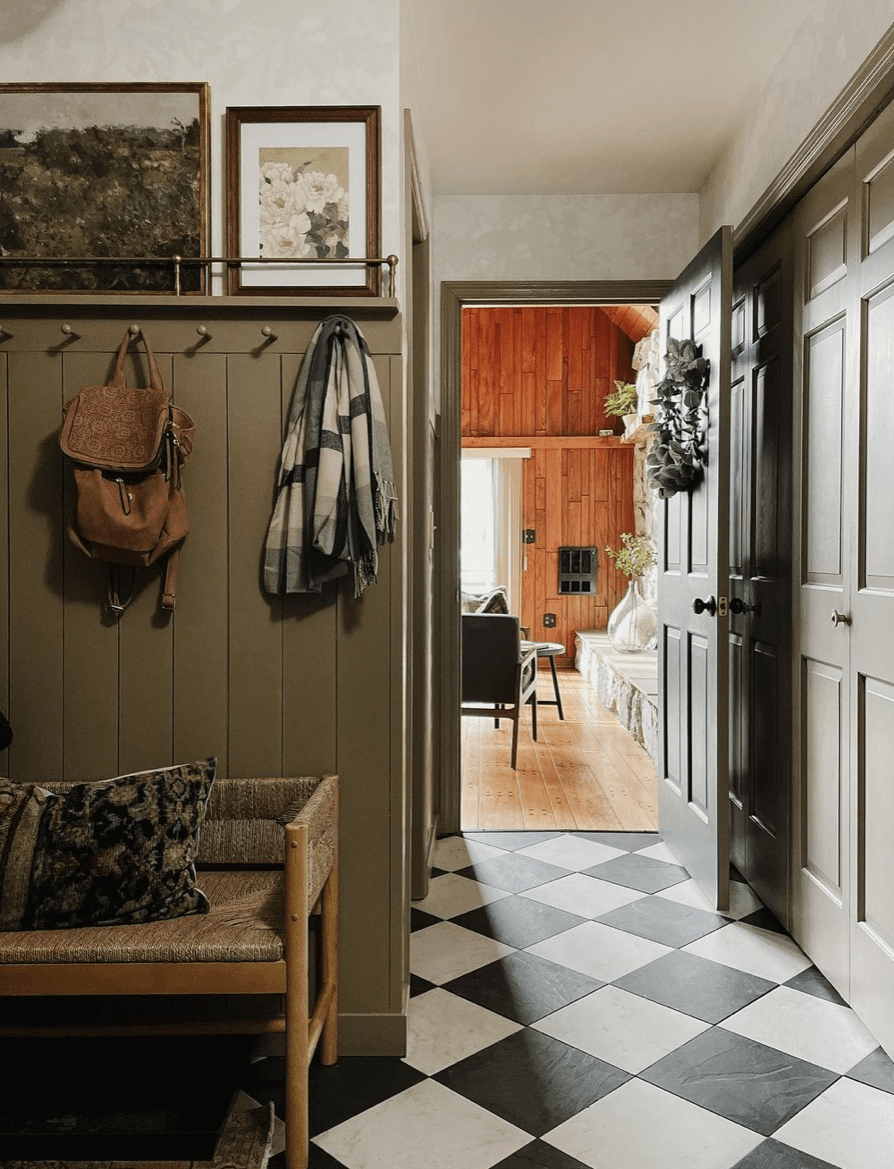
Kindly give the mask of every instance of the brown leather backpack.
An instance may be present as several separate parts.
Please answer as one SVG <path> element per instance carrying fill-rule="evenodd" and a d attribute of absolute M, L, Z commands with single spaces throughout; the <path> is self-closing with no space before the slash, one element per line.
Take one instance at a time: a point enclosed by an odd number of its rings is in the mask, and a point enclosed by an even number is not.
<path fill-rule="evenodd" d="M 72 462 L 76 492 L 73 514 L 66 530 L 71 542 L 89 557 L 108 564 L 108 601 L 110 609 L 119 616 L 133 598 L 135 567 L 151 565 L 166 555 L 161 608 L 174 610 L 180 547 L 190 528 L 182 485 L 182 466 L 192 449 L 194 425 L 188 415 L 173 404 L 162 382 L 155 359 L 144 332 L 140 334 L 146 349 L 150 378 L 150 388 L 127 387 L 124 374 L 124 360 L 131 337 L 128 331 L 121 342 L 110 384 L 86 387 L 66 404 L 59 446 Z M 121 567 L 130 568 L 126 591 Z"/>

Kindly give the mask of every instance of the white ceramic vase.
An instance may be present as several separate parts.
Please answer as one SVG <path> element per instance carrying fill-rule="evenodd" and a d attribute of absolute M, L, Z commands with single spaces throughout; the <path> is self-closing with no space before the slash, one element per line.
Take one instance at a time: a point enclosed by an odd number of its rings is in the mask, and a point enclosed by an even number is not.
<path fill-rule="evenodd" d="M 657 615 L 640 594 L 638 580 L 631 578 L 626 594 L 612 612 L 608 620 L 607 633 L 612 647 L 622 652 L 634 652 L 655 648 L 657 632 Z"/>

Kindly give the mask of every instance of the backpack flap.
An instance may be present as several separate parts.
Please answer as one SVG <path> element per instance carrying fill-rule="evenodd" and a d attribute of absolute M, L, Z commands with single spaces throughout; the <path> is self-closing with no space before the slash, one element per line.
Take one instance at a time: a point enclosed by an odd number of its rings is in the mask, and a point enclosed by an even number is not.
<path fill-rule="evenodd" d="M 169 421 L 170 396 L 163 386 L 154 357 L 145 335 L 141 334 L 146 348 L 150 374 L 150 387 L 146 389 L 126 387 L 123 366 L 130 336 L 128 332 L 119 348 L 112 380 L 108 385 L 85 387 L 66 404 L 60 442 L 61 451 L 75 461 L 95 467 L 124 471 L 148 471 L 159 465 L 163 455 L 164 439 Z"/>

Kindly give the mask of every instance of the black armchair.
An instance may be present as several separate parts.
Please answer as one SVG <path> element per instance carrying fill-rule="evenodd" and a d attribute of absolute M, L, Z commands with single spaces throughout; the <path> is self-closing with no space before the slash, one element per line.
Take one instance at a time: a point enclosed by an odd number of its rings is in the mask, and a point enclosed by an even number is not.
<path fill-rule="evenodd" d="M 462 614 L 462 664 L 461 715 L 510 719 L 513 723 L 511 755 L 511 767 L 516 768 L 519 720 L 523 706 L 530 704 L 532 708 L 532 738 L 537 738 L 537 702 L 536 689 L 537 667 L 536 650 L 521 651 L 519 619 L 511 614 Z"/>

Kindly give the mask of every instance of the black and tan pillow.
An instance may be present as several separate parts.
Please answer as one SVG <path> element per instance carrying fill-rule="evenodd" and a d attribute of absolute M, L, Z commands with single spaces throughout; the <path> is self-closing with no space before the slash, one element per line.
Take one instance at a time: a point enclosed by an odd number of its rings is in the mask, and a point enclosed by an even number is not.
<path fill-rule="evenodd" d="M 211 757 L 200 762 L 133 774 L 93 783 L 76 784 L 57 794 L 34 784 L 18 784 L 0 779 L 0 930 L 56 929 L 92 925 L 132 924 L 208 912 L 208 899 L 195 885 L 195 865 L 199 834 L 217 762 Z"/>

